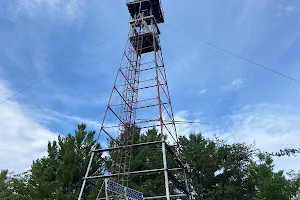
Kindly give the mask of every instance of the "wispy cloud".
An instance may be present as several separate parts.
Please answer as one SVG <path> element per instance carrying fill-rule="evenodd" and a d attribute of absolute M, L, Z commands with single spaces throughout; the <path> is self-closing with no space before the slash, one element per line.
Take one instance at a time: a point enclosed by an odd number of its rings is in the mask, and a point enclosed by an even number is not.
<path fill-rule="evenodd" d="M 300 132 L 300 110 L 296 108 L 281 105 L 263 104 L 256 105 L 249 105 L 235 111 L 235 113 L 227 117 L 226 123 L 228 124 L 232 132 L 235 136 L 238 142 L 245 142 L 248 144 L 255 142 L 258 148 L 259 148 L 263 151 L 271 152 L 275 152 L 280 149 L 289 148 L 299 148 Z M 288 172 L 290 169 L 299 170 L 300 158 L 286 157 L 288 158 L 275 158 L 276 162 L 276 169 L 284 169 Z M 232 136 L 224 131 L 223 137 L 233 141 Z"/>
<path fill-rule="evenodd" d="M 243 88 L 244 86 L 245 88 L 245 79 L 238 78 L 238 79 L 233 80 L 230 84 L 222 86 L 220 89 L 223 91 L 227 92 L 228 91 L 235 91 Z"/>
<path fill-rule="evenodd" d="M 60 118 L 58 119 L 66 120 L 70 121 L 74 123 L 75 121 L 75 124 L 84 123 L 90 128 L 96 129 L 96 130 L 100 128 L 101 124 L 98 122 L 91 119 L 85 118 L 79 116 L 71 115 L 60 113 L 56 111 L 48 110 L 44 110 L 49 114 L 55 116 L 54 119 Z"/>
<path fill-rule="evenodd" d="M 286 6 L 282 5 L 278 5 L 276 10 L 277 10 L 276 14 L 273 16 L 278 17 L 286 13 L 289 14 L 300 14 L 300 8 L 299 6 L 291 5 Z"/>
<path fill-rule="evenodd" d="M 192 117 L 189 111 L 180 111 L 176 113 L 174 117 L 177 122 L 176 129 L 177 127 L 177 131 L 180 136 L 187 136 L 192 133 L 197 132 L 201 132 L 203 128 L 203 124 L 198 122 L 202 122 L 202 117 L 200 120 L 200 117 Z"/>
<path fill-rule="evenodd" d="M 12 1 L 10 6 L 9 7 L 15 14 L 18 13 L 26 14 L 29 17 L 34 17 L 46 14 L 46 13 L 50 15 L 55 18 L 62 18 L 71 20 L 78 19 L 84 17 L 84 11 L 85 1 L 77 0 L 20 0 L 16 1 Z"/>
<path fill-rule="evenodd" d="M 0 128 L 0 169 L 5 169 L 14 170 L 17 172 L 21 172 L 29 168 L 33 160 L 41 157 L 46 155 L 46 149 L 48 141 L 56 140 L 58 134 L 51 131 L 37 122 L 35 118 L 29 116 L 26 111 L 26 108 L 21 105 L 15 101 L 9 100 L 4 104 L 0 105 L 0 121 L 1 119 Z M 0 80 L 0 99 L 4 99 L 10 96 L 13 92 Z"/>
<path fill-rule="evenodd" d="M 236 142 L 251 144 L 255 143 L 260 150 L 266 152 L 275 152 L 281 149 L 288 148 L 299 148 L 300 132 L 300 110 L 297 108 L 280 105 L 264 104 L 257 104 L 255 105 L 248 105 L 235 110 L 232 114 L 223 118 L 224 121 L 229 128 L 228 131 L 220 122 L 216 123 L 213 122 L 209 124 L 179 124 L 177 127 L 179 134 L 187 136 L 193 132 L 199 133 L 200 132 L 206 137 L 213 139 L 216 136 L 227 141 L 232 144 L 236 139 Z M 300 161 L 300 157 L 283 157 L 279 158 L 275 158 L 275 168 L 278 170 L 283 169 L 287 172 L 291 170 L 299 170 Z M 191 121 L 191 115 L 193 114 L 188 111 L 181 111 L 175 115 L 176 120 L 185 121 Z M 201 121 L 200 118 L 194 121 Z"/>
<path fill-rule="evenodd" d="M 286 12 L 295 13 L 300 13 L 300 8 L 293 6 L 289 6 L 285 7 L 285 9 Z"/>

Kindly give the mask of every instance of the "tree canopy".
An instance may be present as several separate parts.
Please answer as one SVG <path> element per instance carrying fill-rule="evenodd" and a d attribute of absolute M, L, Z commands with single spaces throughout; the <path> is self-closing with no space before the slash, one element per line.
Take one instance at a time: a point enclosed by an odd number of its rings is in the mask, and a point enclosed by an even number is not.
<path fill-rule="evenodd" d="M 224 200 L 289 200 L 300 192 L 300 174 L 293 171 L 287 173 L 274 170 L 274 163 L 269 154 L 260 152 L 253 146 L 239 143 L 229 144 L 217 138 L 210 140 L 199 133 L 181 137 L 180 142 L 182 161 L 187 164 L 188 178 L 195 199 Z M 85 172 L 90 158 L 91 147 L 101 148 L 95 139 L 95 131 L 87 131 L 86 124 L 79 124 L 74 134 L 68 134 L 64 136 L 59 136 L 56 141 L 48 141 L 48 155 L 33 162 L 31 168 L 28 172 L 17 174 L 4 170 L 0 171 L 0 200 L 65 200 L 77 199 Z M 162 158 L 161 147 L 144 146 L 132 151 L 132 157 L 130 167 L 130 171 L 158 168 L 162 168 Z M 156 174 L 128 177 L 129 187 L 143 192 L 145 196 L 163 194 L 164 190 L 163 174 Z M 149 130 L 144 134 L 140 134 L 140 128 L 135 128 L 134 133 L 134 143 L 141 143 L 162 140 L 155 128 Z M 101 174 L 110 170 L 106 163 L 99 156 L 92 164 L 90 174 Z M 94 199 L 98 192 L 98 188 L 89 186 L 85 193 L 84 199 Z M 117 158 L 113 152 L 105 158 L 110 162 Z M 119 140 L 124 142 L 125 138 Z"/>

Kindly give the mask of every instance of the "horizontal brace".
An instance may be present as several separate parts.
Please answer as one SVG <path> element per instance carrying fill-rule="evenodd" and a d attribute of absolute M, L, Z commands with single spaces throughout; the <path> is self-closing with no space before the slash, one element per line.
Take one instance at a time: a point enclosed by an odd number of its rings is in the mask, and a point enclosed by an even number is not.
<path fill-rule="evenodd" d="M 126 83 L 128 84 L 124 83 L 126 84 L 116 84 L 115 86 L 116 88 L 125 87 L 125 86 L 129 88 L 131 88 L 132 91 L 137 91 L 138 88 L 136 87 L 131 86 L 133 85 Z"/>
<path fill-rule="evenodd" d="M 140 90 L 152 88 L 161 86 L 165 86 L 165 84 L 160 84 L 158 85 L 154 85 L 140 88 L 137 88 Z"/>
<path fill-rule="evenodd" d="M 132 72 L 134 72 L 138 73 L 136 72 L 146 71 L 148 69 L 154 69 L 157 67 L 149 68 L 150 67 L 140 70 L 142 69 L 133 69 L 133 67 L 123 66 L 125 67 L 121 67 L 121 69 L 127 69 L 125 70 Z M 139 63 L 139 66 L 142 66 L 151 64 L 155 64 L 155 61 L 154 60 L 152 61 L 141 63 Z M 130 60 L 129 63 L 134 63 L 134 64 L 138 61 L 136 60 Z M 130 70 L 131 67 L 133 70 Z"/>
<path fill-rule="evenodd" d="M 110 104 L 110 107 L 117 107 L 124 106 L 126 104 L 124 103 L 120 104 Z M 137 103 L 135 102 L 134 100 L 133 104 Z"/>
<path fill-rule="evenodd" d="M 158 68 L 161 68 L 163 66 L 159 66 L 157 67 L 146 68 L 141 70 L 140 71 L 140 72 L 147 71 Z"/>
<path fill-rule="evenodd" d="M 151 98 L 149 99 L 145 99 L 139 100 L 136 102 L 140 103 L 138 102 L 144 102 L 153 100 L 157 100 L 159 98 Z"/>
<path fill-rule="evenodd" d="M 115 147 L 111 148 L 103 149 L 98 149 L 92 151 L 94 152 L 105 152 L 112 151 L 120 149 L 122 149 L 130 147 L 134 147 L 145 146 L 157 144 L 164 142 L 162 141 L 156 141 L 152 142 L 142 143 L 137 144 L 122 146 Z"/>
<path fill-rule="evenodd" d="M 157 80 L 153 78 L 153 79 L 144 80 L 139 82 L 139 83 L 143 83 L 153 81 Z"/>
<path fill-rule="evenodd" d="M 156 199 L 166 198 L 168 196 L 156 196 L 152 197 L 144 197 L 145 200 Z M 186 194 L 178 194 L 176 195 L 170 195 L 171 198 L 178 197 L 184 197 L 188 195 Z"/>
<path fill-rule="evenodd" d="M 87 180 L 98 179 L 103 179 L 107 178 L 114 177 L 122 175 L 131 175 L 140 174 L 155 173 L 164 171 L 166 169 L 154 169 L 150 170 L 136 171 L 130 172 L 115 174 L 113 174 L 97 176 L 86 177 L 83 179 Z M 172 169 L 168 169 L 168 171 L 177 171 L 182 169 L 180 168 L 176 168 Z"/>
<path fill-rule="evenodd" d="M 149 123 L 154 122 L 160 122 L 160 119 L 157 119 L 153 120 L 137 120 L 136 123 L 137 124 Z"/>
<path fill-rule="evenodd" d="M 135 108 L 133 108 L 137 110 L 138 109 L 142 109 L 146 108 L 153 107 L 161 105 L 165 105 L 169 103 L 160 103 L 162 104 L 157 104 L 145 106 Z"/>
<path fill-rule="evenodd" d="M 141 129 L 150 128 L 162 126 L 159 124 L 156 125 L 152 125 L 141 127 L 140 126 Z M 165 127 L 167 125 L 172 125 L 172 123 L 164 123 Z M 146 122 L 140 122 L 137 124 L 148 123 Z"/>
<path fill-rule="evenodd" d="M 154 64 L 155 63 L 154 59 L 153 61 L 145 62 L 140 64 L 140 66 L 151 64 Z M 140 69 L 140 71 L 141 71 L 141 70 Z"/>
<path fill-rule="evenodd" d="M 119 128 L 121 126 L 119 125 L 115 125 L 107 126 L 103 125 L 103 129 L 108 129 Z"/>

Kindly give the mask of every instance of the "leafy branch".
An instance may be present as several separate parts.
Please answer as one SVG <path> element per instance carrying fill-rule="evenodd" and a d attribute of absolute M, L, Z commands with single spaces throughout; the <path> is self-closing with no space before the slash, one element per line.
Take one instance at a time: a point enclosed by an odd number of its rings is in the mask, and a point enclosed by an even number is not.
<path fill-rule="evenodd" d="M 287 156 L 298 156 L 296 155 L 300 154 L 300 148 L 298 149 L 289 149 L 285 148 L 283 151 L 281 148 L 279 152 L 275 152 L 269 153 L 266 152 L 267 155 L 278 157 Z"/>

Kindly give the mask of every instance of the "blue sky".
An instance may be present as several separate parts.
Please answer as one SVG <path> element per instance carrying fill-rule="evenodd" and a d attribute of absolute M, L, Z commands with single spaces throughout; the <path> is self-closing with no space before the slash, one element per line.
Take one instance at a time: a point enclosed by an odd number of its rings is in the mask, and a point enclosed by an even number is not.
<path fill-rule="evenodd" d="M 111 89 L 127 39 L 127 22 L 129 17 L 125 1 L 91 0 L 1 0 L 0 15 L 0 101 L 56 69 L 97 44 L 117 33 L 117 35 L 70 65 L 0 106 L 0 168 L 21 171 L 28 169 L 33 159 L 45 155 L 47 141 L 55 139 L 57 135 L 75 131 L 77 123 L 86 122 L 90 129 L 99 129 Z M 194 131 L 201 131 L 209 138 L 215 133 L 230 142 L 236 138 L 237 142 L 256 143 L 258 147 L 265 151 L 275 151 L 281 148 L 298 148 L 300 124 L 300 85 L 204 44 L 165 25 L 161 25 L 163 51 L 174 111 L 177 119 L 204 121 L 205 125 L 179 126 L 182 135 Z M 190 0 L 190 2 L 163 0 L 166 24 L 170 25 L 216 45 L 299 80 L 300 76 L 300 59 L 299 55 L 300 43 L 300 0 L 248 0 L 242 1 Z M 300 158 L 276 158 L 277 169 L 299 170 Z M 209 99 L 223 120 L 232 132 L 226 130 L 213 110 L 204 99 L 204 96 Z M 193 82 L 172 52 L 174 51 L 198 84 Z"/>

